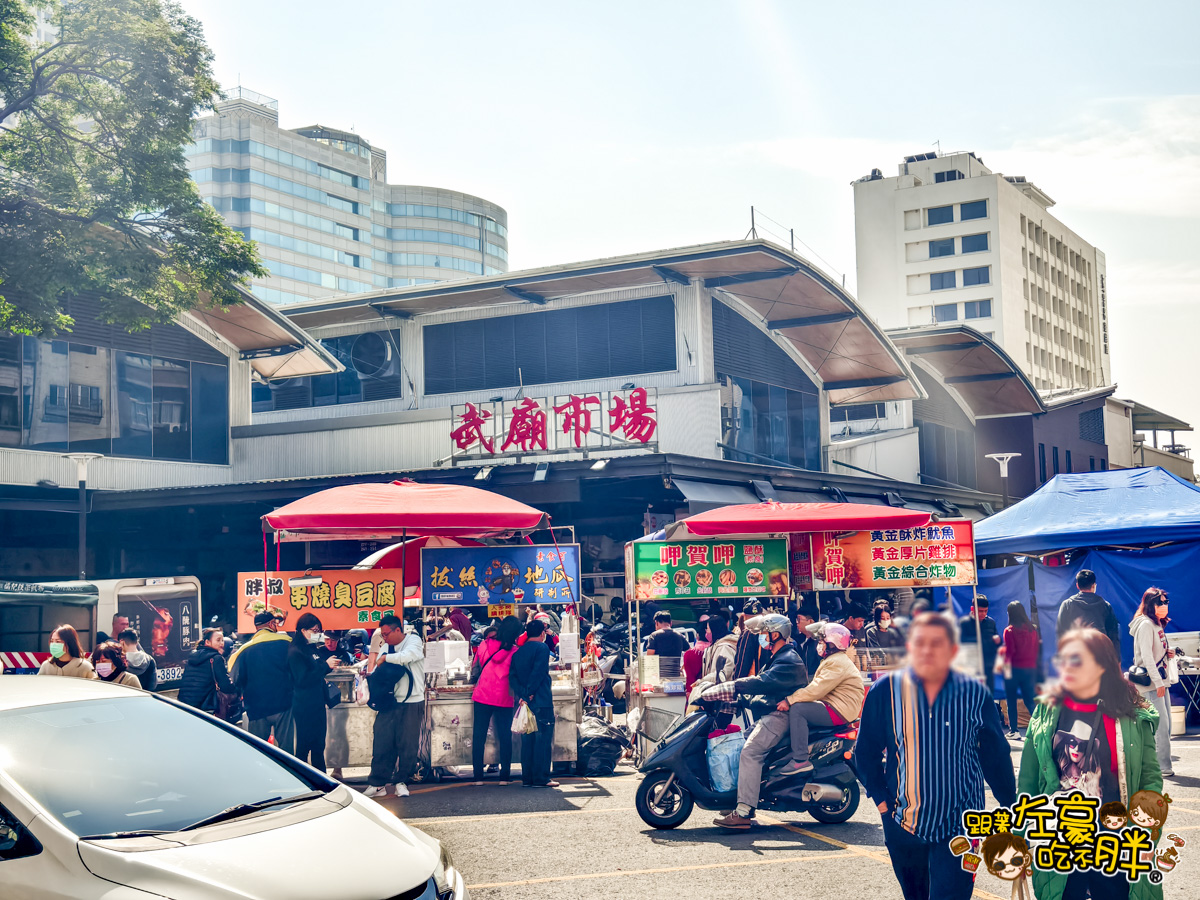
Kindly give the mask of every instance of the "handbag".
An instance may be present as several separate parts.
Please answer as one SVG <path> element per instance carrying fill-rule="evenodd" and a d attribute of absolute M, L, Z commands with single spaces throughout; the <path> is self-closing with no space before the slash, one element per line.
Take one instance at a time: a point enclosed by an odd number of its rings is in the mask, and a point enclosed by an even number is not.
<path fill-rule="evenodd" d="M 235 723 L 241 718 L 243 711 L 242 697 L 236 692 L 226 692 L 221 690 L 215 676 L 215 656 L 210 662 L 210 667 L 213 677 L 213 681 L 216 698 L 216 716 L 226 722 Z"/>
<path fill-rule="evenodd" d="M 1140 687 L 1148 687 L 1152 685 L 1152 681 L 1147 669 L 1143 666 L 1131 666 L 1126 673 L 1127 680 L 1133 684 Z"/>
<path fill-rule="evenodd" d="M 325 681 L 325 704 L 327 708 L 331 709 L 337 706 L 341 701 L 341 691 L 340 686 L 332 682 Z"/>

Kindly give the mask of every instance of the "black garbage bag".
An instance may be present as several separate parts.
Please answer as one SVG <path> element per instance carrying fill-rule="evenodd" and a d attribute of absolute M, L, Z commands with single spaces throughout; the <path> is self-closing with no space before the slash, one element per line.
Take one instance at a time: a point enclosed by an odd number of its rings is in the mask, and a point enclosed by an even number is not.
<path fill-rule="evenodd" d="M 607 776 L 613 774 L 621 757 L 630 746 L 628 738 L 622 730 L 595 716 L 585 716 L 578 729 L 578 770 L 581 775 Z"/>

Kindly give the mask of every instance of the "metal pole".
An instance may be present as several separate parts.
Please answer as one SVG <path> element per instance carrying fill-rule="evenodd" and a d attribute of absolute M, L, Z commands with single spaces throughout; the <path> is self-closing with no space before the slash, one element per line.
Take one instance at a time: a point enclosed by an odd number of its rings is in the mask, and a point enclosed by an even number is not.
<path fill-rule="evenodd" d="M 78 558 L 79 580 L 86 581 L 86 521 L 87 513 L 86 470 L 85 466 L 80 466 L 78 488 L 79 486 L 78 504 L 79 510 L 78 547 Z"/>
<path fill-rule="evenodd" d="M 1006 473 L 1002 477 L 1002 509 L 1007 509 L 1009 506 L 1009 499 L 1008 477 Z"/>

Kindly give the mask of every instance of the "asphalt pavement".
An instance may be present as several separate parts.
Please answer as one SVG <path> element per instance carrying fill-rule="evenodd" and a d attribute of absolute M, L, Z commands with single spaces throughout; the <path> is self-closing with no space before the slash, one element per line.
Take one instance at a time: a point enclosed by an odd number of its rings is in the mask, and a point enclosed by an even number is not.
<path fill-rule="evenodd" d="M 384 805 L 408 822 L 447 843 L 476 900 L 609 897 L 615 895 L 657 897 L 775 897 L 782 894 L 902 900 L 883 842 L 879 816 L 865 796 L 853 820 L 840 825 L 823 825 L 802 814 L 760 814 L 760 826 L 747 833 L 728 833 L 710 824 L 715 814 L 697 808 L 683 825 L 672 831 L 653 831 L 635 813 L 634 796 L 641 776 L 625 765 L 612 778 L 562 778 L 557 790 L 527 789 L 518 784 L 473 786 L 469 781 L 411 786 L 410 798 L 385 798 Z M 1180 865 L 1163 881 L 1166 900 L 1200 900 L 1200 734 L 1174 740 L 1176 777 L 1168 779 L 1166 790 L 1173 799 L 1167 828 L 1189 841 L 1180 854 Z M 984 872 L 978 876 L 975 896 L 987 900 L 1010 900 L 1010 885 Z M 1014 765 L 1019 761 L 1019 749 L 1014 744 Z"/>

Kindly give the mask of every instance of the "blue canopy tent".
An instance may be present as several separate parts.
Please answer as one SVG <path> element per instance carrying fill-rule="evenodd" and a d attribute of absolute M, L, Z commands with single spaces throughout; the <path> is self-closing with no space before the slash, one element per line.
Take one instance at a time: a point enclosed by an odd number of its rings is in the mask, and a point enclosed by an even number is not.
<path fill-rule="evenodd" d="M 1043 655 L 1050 673 L 1058 608 L 1063 600 L 1075 593 L 1074 576 L 1083 567 L 1096 572 L 1098 593 L 1111 603 L 1122 628 L 1121 654 L 1123 667 L 1132 663 L 1132 639 L 1126 630 L 1147 587 L 1156 586 L 1165 589 L 1171 598 L 1169 632 L 1200 631 L 1200 587 L 1195 576 L 1200 569 L 1200 489 L 1158 467 L 1146 469 L 1125 469 L 1057 476 L 1029 497 L 976 525 L 976 550 L 979 557 L 1009 554 L 1030 557 L 1023 566 L 980 570 L 981 589 L 992 599 L 1020 599 L 1031 570 L 1043 641 Z M 1084 551 L 1072 555 L 1067 565 L 1049 566 L 1033 558 L 1067 550 Z M 983 583 L 997 578 L 984 573 L 1020 571 L 1026 577 L 1008 576 L 1001 590 L 987 591 Z"/>

